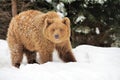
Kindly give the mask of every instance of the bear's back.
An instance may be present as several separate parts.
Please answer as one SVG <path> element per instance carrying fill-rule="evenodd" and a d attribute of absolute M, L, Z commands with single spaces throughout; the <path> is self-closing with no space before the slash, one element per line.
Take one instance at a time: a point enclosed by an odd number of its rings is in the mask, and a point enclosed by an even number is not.
<path fill-rule="evenodd" d="M 35 42 L 33 38 L 37 36 L 38 37 L 37 33 L 36 35 L 37 31 L 36 27 L 32 25 L 33 21 L 36 16 L 44 14 L 45 13 L 43 13 L 39 11 L 33 10 L 29 10 L 27 11 L 21 12 L 21 13 L 12 18 L 12 19 L 9 25 L 7 39 L 8 41 L 12 39 L 15 39 L 16 41 L 16 43 L 23 44 L 27 49 L 27 47 L 31 49 L 35 49 L 33 47 L 35 46 L 34 43 Z M 42 36 L 41 37 L 42 39 Z"/>
<path fill-rule="evenodd" d="M 32 27 L 30 26 L 33 22 L 33 18 L 34 20 L 35 16 L 40 15 L 44 14 L 43 13 L 39 11 L 33 10 L 30 10 L 22 12 L 21 13 L 12 18 L 12 19 L 9 25 L 9 29 L 15 30 L 17 34 L 17 30 L 21 29 L 20 30 L 22 31 L 28 27 Z"/>

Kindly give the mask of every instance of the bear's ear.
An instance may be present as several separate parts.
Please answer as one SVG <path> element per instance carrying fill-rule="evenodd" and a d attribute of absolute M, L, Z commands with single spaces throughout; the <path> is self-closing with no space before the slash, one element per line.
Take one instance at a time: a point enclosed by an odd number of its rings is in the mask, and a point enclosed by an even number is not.
<path fill-rule="evenodd" d="M 52 25 L 53 21 L 52 19 L 47 19 L 49 18 L 45 19 L 45 23 L 46 29 L 51 23 Z"/>
<path fill-rule="evenodd" d="M 70 26 L 70 22 L 69 18 L 65 17 L 65 19 L 64 17 L 62 21 L 65 25 Z"/>

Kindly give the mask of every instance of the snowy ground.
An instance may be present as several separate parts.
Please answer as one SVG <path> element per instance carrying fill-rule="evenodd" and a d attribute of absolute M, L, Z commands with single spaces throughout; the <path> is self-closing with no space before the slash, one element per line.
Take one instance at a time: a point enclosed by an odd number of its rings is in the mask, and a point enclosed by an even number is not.
<path fill-rule="evenodd" d="M 17 69 L 11 66 L 10 63 L 10 57 L 8 47 L 6 41 L 2 40 L 0 40 L 0 80 L 120 80 L 120 48 L 106 48 L 98 47 L 87 45 L 83 45 L 79 46 L 74 49 L 73 50 L 75 56 L 77 60 L 77 62 L 64 63 L 57 58 L 56 53 L 55 51 L 54 53 L 54 60 L 53 62 L 49 62 L 44 64 L 26 64 L 25 59 L 25 57 L 23 63 L 20 68 L 21 69 Z"/>

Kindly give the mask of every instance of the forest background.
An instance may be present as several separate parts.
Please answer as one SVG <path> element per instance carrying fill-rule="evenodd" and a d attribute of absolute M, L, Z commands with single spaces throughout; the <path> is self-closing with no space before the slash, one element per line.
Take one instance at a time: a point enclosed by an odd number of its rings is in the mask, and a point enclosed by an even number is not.
<path fill-rule="evenodd" d="M 71 22 L 71 38 L 72 46 L 75 47 L 79 45 L 86 44 L 97 46 L 105 47 L 109 47 L 113 46 L 116 47 L 120 47 L 120 0 L 0 0 L 0 39 L 6 39 L 7 30 L 9 26 L 9 23 L 12 17 L 19 13 L 23 11 L 30 10 L 30 9 L 37 10 L 44 12 L 48 12 L 49 11 L 54 10 L 63 17 L 69 17 Z"/>

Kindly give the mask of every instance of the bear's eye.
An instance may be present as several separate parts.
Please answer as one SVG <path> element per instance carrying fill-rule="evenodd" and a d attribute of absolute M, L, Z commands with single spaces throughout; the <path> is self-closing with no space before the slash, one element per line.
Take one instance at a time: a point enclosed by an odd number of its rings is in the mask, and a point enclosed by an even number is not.
<path fill-rule="evenodd" d="M 56 29 L 52 29 L 53 33 L 55 30 Z"/>
<path fill-rule="evenodd" d="M 63 30 L 64 29 L 60 29 L 61 33 Z"/>

